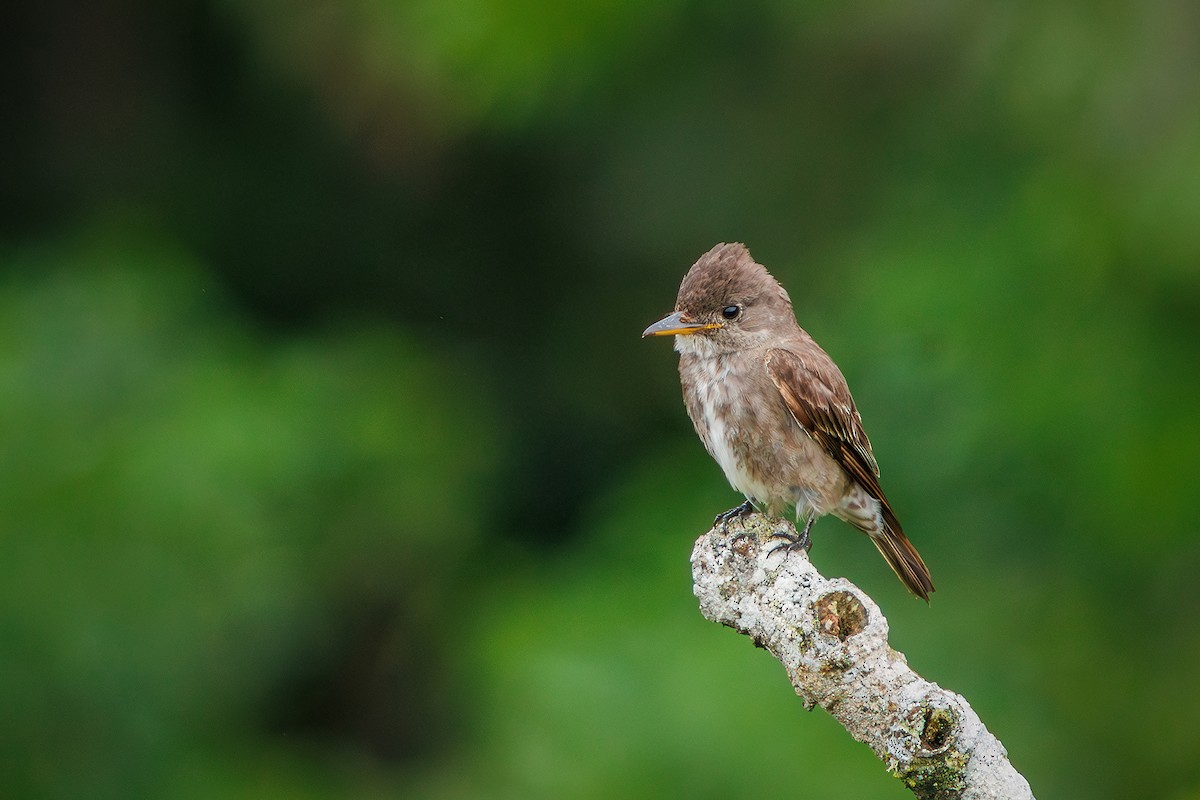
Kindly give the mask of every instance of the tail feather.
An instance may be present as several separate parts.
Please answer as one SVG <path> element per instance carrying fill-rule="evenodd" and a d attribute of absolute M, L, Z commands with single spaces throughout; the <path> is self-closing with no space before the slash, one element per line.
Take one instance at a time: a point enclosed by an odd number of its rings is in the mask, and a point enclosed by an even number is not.
<path fill-rule="evenodd" d="M 929 571 L 918 552 L 902 531 L 898 521 L 885 502 L 882 507 L 883 525 L 879 531 L 869 533 L 872 541 L 904 585 L 915 595 L 928 602 L 930 594 L 935 590 Z"/>

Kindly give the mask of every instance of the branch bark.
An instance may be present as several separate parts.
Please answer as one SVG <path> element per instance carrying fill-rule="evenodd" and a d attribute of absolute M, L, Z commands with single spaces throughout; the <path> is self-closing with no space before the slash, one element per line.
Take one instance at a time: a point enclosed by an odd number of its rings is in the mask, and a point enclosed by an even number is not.
<path fill-rule="evenodd" d="M 841 723 L 855 739 L 866 744 L 917 797 L 944 800 L 1019 800 L 1034 797 L 1027 782 L 1011 765 L 1003 745 L 989 732 L 964 698 L 918 676 L 907 664 L 904 655 L 888 647 L 888 622 L 872 599 L 844 578 L 827 579 L 818 573 L 803 552 L 774 548 L 776 531 L 796 532 L 790 523 L 753 514 L 719 523 L 697 541 L 692 554 L 694 589 L 705 617 L 746 634 L 780 661 L 807 710 L 819 705 Z"/>

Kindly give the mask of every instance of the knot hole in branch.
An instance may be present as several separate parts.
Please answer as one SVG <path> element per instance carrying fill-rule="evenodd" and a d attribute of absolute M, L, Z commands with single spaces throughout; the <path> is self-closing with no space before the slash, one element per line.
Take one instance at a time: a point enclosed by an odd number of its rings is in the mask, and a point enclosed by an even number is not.
<path fill-rule="evenodd" d="M 816 613 L 820 633 L 833 636 L 844 642 L 850 637 L 862 631 L 867 623 L 867 610 L 854 593 L 842 589 L 822 596 L 816 603 Z"/>
<path fill-rule="evenodd" d="M 951 709 L 931 707 L 926 709 L 924 717 L 924 724 L 920 739 L 923 747 L 928 751 L 927 755 L 936 755 L 942 753 L 948 748 L 953 735 L 957 717 Z"/>

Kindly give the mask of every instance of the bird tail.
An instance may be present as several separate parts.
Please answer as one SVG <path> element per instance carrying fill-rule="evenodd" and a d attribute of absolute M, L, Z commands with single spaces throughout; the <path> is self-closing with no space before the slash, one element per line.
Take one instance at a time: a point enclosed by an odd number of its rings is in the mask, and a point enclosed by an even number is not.
<path fill-rule="evenodd" d="M 930 593 L 935 590 L 929 571 L 918 552 L 903 532 L 897 519 L 886 502 L 882 502 L 881 507 L 883 525 L 877 531 L 867 531 L 870 538 L 902 583 L 915 595 L 928 602 Z"/>

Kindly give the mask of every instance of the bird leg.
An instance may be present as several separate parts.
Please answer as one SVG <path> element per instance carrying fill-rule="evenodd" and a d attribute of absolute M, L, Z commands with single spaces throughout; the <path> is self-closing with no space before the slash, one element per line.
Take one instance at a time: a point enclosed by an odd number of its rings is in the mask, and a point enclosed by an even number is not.
<path fill-rule="evenodd" d="M 783 547 L 788 552 L 800 550 L 806 553 L 810 551 L 812 546 L 810 532 L 817 516 L 816 509 L 811 509 L 808 514 L 803 529 L 796 535 L 783 530 L 775 531 L 771 537 L 782 540 L 772 547 L 772 552 Z"/>
<path fill-rule="evenodd" d="M 753 506 L 748 499 L 741 504 L 727 511 L 717 515 L 714 519 L 713 524 L 714 528 L 717 524 L 726 523 L 735 518 L 745 516 L 753 512 Z"/>

